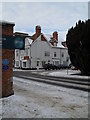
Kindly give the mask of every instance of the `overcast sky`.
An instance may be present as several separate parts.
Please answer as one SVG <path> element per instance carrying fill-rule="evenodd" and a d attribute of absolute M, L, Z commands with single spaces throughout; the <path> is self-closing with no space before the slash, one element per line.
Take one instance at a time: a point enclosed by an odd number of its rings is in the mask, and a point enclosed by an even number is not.
<path fill-rule="evenodd" d="M 80 20 L 84 20 L 84 21 L 88 19 L 88 2 L 3 2 L 2 5 L 2 17 L 1 19 L 12 22 L 15 22 L 15 31 L 26 32 L 30 34 L 31 36 L 35 31 L 35 27 L 36 25 L 40 25 L 42 29 L 42 33 L 52 34 L 56 30 L 61 38 L 61 39 L 65 39 L 66 34 L 68 29 L 73 26 L 74 26 L 76 22 L 80 19 Z"/>

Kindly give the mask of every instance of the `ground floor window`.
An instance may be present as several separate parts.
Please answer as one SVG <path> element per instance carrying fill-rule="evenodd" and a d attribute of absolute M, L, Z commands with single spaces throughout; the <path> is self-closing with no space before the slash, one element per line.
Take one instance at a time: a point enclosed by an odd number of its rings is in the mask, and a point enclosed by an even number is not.
<path fill-rule="evenodd" d="M 42 66 L 44 66 L 46 62 L 44 61 L 42 61 Z"/>
<path fill-rule="evenodd" d="M 55 65 L 59 65 L 59 61 L 55 61 Z"/>
<path fill-rule="evenodd" d="M 22 67 L 22 61 L 20 61 L 20 67 Z"/>
<path fill-rule="evenodd" d="M 16 67 L 19 67 L 19 61 L 16 61 Z"/>
<path fill-rule="evenodd" d="M 39 66 L 39 61 L 37 61 L 37 66 Z"/>
<path fill-rule="evenodd" d="M 23 67 L 26 67 L 26 62 L 23 62 Z"/>

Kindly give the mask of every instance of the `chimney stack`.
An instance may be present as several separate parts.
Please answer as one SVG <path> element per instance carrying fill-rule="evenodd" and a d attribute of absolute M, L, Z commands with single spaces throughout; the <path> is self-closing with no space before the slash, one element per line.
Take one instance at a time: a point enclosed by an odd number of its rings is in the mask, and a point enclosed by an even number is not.
<path fill-rule="evenodd" d="M 53 39 L 54 37 L 57 41 L 58 43 L 58 32 L 56 30 L 53 34 Z"/>
<path fill-rule="evenodd" d="M 36 34 L 38 38 L 41 33 L 41 28 L 38 24 L 36 27 Z"/>

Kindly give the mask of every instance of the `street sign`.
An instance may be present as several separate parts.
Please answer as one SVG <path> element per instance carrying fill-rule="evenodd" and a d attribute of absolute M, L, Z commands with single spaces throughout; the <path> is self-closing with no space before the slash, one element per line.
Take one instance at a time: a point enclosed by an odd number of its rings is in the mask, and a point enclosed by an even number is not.
<path fill-rule="evenodd" d="M 25 48 L 25 37 L 17 36 L 1 35 L 3 36 L 0 36 L 0 43 L 2 43 L 2 49 L 19 49 L 24 50 Z"/>
<path fill-rule="evenodd" d="M 2 49 L 2 40 L 0 40 L 0 49 Z"/>
<path fill-rule="evenodd" d="M 6 65 L 2 65 L 2 69 L 4 70 L 8 70 L 9 68 L 10 67 Z"/>
<path fill-rule="evenodd" d="M 14 39 L 14 45 L 16 49 L 24 49 L 25 45 L 25 41 L 24 38 L 23 38 L 19 36 L 15 36 Z"/>
<path fill-rule="evenodd" d="M 7 59 L 3 59 L 2 62 L 3 65 L 8 65 L 9 64 L 9 60 Z"/>

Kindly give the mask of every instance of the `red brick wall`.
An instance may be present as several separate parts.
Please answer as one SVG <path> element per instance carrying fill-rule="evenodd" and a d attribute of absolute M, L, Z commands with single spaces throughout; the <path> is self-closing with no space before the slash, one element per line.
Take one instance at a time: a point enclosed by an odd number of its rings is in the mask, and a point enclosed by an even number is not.
<path fill-rule="evenodd" d="M 3 25 L 2 30 L 2 34 L 7 35 L 13 35 L 13 26 L 9 25 Z"/>
<path fill-rule="evenodd" d="M 54 47 L 54 42 L 52 42 L 51 43 Z"/>
<path fill-rule="evenodd" d="M 2 50 L 0 48 L 0 99 L 2 96 Z"/>
<path fill-rule="evenodd" d="M 3 49 L 2 52 L 2 61 L 4 59 L 8 59 L 9 61 L 9 66 L 8 64 L 9 69 L 7 70 L 2 70 L 2 97 L 8 96 L 12 94 L 13 94 L 13 50 Z M 13 26 L 15 25 L 9 24 L 11 25 L 6 24 L 4 25 L 2 25 L 2 34 L 5 35 L 11 35 L 12 37 L 13 33 Z M 1 35 L 1 30 L 0 33 Z"/>
<path fill-rule="evenodd" d="M 36 26 L 36 33 L 38 37 L 41 33 L 41 27 L 40 26 Z"/>
<path fill-rule="evenodd" d="M 58 33 L 56 32 L 53 33 L 53 38 L 55 38 L 58 42 Z"/>
<path fill-rule="evenodd" d="M 41 34 L 41 39 L 42 41 L 46 41 L 45 37 L 42 35 Z"/>

